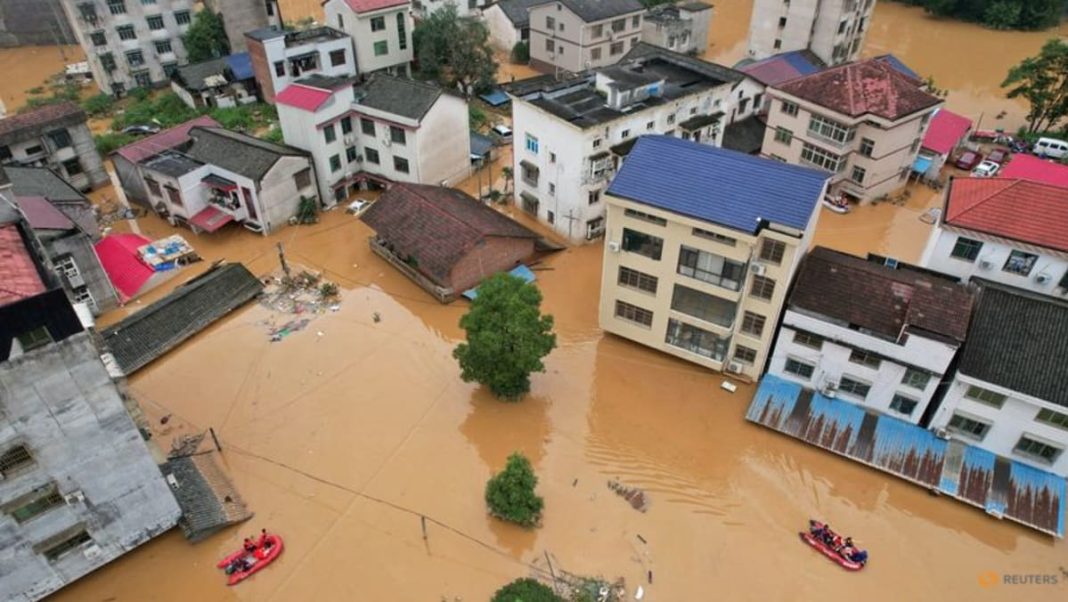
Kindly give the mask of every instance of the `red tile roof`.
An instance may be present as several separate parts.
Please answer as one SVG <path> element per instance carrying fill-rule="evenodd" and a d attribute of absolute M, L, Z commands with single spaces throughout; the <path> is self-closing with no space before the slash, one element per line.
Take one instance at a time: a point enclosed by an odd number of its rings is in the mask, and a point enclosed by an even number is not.
<path fill-rule="evenodd" d="M 951 182 L 946 201 L 945 222 L 951 225 L 1052 249 L 1068 252 L 1068 188 L 1020 179 L 999 178 L 955 178 Z"/>
<path fill-rule="evenodd" d="M 275 99 L 276 103 L 301 109 L 306 111 L 313 112 L 317 110 L 332 96 L 332 92 L 299 84 L 292 84 L 276 95 Z"/>
<path fill-rule="evenodd" d="M 345 2 L 355 13 L 362 13 L 374 11 L 394 6 L 408 4 L 410 0 L 345 0 Z"/>
<path fill-rule="evenodd" d="M 0 225 L 0 306 L 5 305 L 45 292 L 46 288 L 44 283 L 41 279 L 33 259 L 25 246 L 17 225 L 13 223 Z"/>
<path fill-rule="evenodd" d="M 29 196 L 25 197 L 16 197 L 16 202 L 32 228 L 36 230 L 70 230 L 75 228 L 74 222 L 47 199 L 39 196 Z"/>
<path fill-rule="evenodd" d="M 439 284 L 449 286 L 451 269 L 477 245 L 489 237 L 501 237 L 537 239 L 537 234 L 460 191 L 445 187 L 409 184 L 395 184 L 374 203 L 361 217 L 398 255 L 416 257 L 417 269 Z M 509 265 L 490 269 L 509 269 L 515 266 Z"/>
<path fill-rule="evenodd" d="M 1045 183 L 1068 188 L 1068 167 L 1055 161 L 1041 159 L 1035 156 L 1026 154 L 1014 154 L 1002 168 L 999 175 L 1004 178 L 1022 179 Z"/>
<path fill-rule="evenodd" d="M 948 155 L 960 142 L 972 127 L 973 123 L 970 119 L 951 112 L 943 108 L 937 111 L 932 119 L 921 146 L 942 155 Z"/>
<path fill-rule="evenodd" d="M 119 148 L 115 153 L 134 163 L 138 163 L 147 158 L 169 149 L 175 148 L 189 140 L 189 131 L 195 126 L 216 127 L 221 127 L 219 123 L 207 115 L 196 118 Z"/>
<path fill-rule="evenodd" d="M 965 340 L 973 298 L 964 286 L 947 279 L 904 266 L 895 269 L 857 257 L 817 246 L 804 259 L 788 302 L 788 306 L 803 309 L 846 322 L 896 340 L 905 328 L 917 329 L 959 342 Z"/>
<path fill-rule="evenodd" d="M 82 108 L 70 101 L 56 104 L 46 105 L 34 110 L 23 113 L 19 113 L 0 120 L 0 136 L 5 136 L 24 129 L 40 127 L 54 122 L 70 118 L 81 121 L 86 120 L 86 114 Z"/>
<path fill-rule="evenodd" d="M 94 246 L 103 267 L 114 287 L 122 296 L 124 301 L 135 296 L 154 273 L 153 269 L 141 261 L 138 249 L 144 245 L 151 244 L 151 240 L 143 236 L 135 234 L 113 234 L 105 237 Z"/>
<path fill-rule="evenodd" d="M 920 82 L 902 73 L 885 60 L 869 59 L 832 68 L 780 84 L 777 89 L 848 116 L 857 117 L 870 114 L 891 120 L 895 120 L 942 103 L 940 99 L 920 89 Z"/>

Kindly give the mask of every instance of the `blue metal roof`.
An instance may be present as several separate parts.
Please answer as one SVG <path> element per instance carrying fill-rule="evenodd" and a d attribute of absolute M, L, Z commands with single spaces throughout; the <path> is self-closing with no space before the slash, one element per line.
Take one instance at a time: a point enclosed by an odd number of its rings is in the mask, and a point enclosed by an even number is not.
<path fill-rule="evenodd" d="M 239 81 L 253 78 L 255 77 L 250 56 L 248 52 L 229 55 L 225 60 L 227 64 L 234 76 L 235 80 Z"/>
<path fill-rule="evenodd" d="M 902 61 L 892 54 L 887 54 L 879 57 L 878 58 L 887 62 L 896 70 L 907 76 L 919 80 L 923 79 L 906 65 Z"/>
<path fill-rule="evenodd" d="M 757 233 L 758 218 L 802 230 L 807 227 L 830 173 L 666 136 L 642 136 L 630 152 L 608 190 L 609 194 L 690 217 L 746 232 Z"/>
<path fill-rule="evenodd" d="M 470 133 L 470 154 L 473 156 L 483 157 L 490 152 L 494 144 L 494 140 L 487 136 L 481 134 L 472 130 Z"/>
<path fill-rule="evenodd" d="M 801 51 L 793 51 L 779 56 L 797 70 L 800 75 L 808 75 L 820 71 L 821 67 L 813 63 L 806 54 Z"/>
<path fill-rule="evenodd" d="M 479 98 L 494 107 L 500 106 L 509 102 L 510 102 L 510 98 L 506 93 L 499 89 L 495 89 L 487 93 L 479 95 Z"/>
<path fill-rule="evenodd" d="M 536 274 L 525 265 L 519 265 L 511 270 L 508 274 L 521 278 L 527 283 L 533 283 L 536 279 Z M 474 300 L 478 295 L 478 288 L 477 286 L 463 292 L 462 296 L 470 300 Z"/>

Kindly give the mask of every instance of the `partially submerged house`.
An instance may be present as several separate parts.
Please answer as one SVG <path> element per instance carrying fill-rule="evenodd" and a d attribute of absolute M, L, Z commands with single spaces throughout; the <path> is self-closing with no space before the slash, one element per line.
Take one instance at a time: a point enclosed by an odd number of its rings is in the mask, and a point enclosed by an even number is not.
<path fill-rule="evenodd" d="M 146 185 L 138 166 L 140 162 L 161 152 L 189 142 L 189 130 L 196 126 L 217 127 L 221 125 L 209 116 L 204 115 L 160 132 L 143 138 L 119 148 L 110 156 L 123 191 L 130 202 L 152 209 Z"/>
<path fill-rule="evenodd" d="M 257 86 L 250 55 L 246 52 L 178 67 L 172 76 L 171 83 L 172 90 L 188 106 L 195 109 L 219 107 L 232 107 L 257 102 Z"/>
<path fill-rule="evenodd" d="M 530 65 L 541 72 L 552 73 L 563 71 L 575 73 L 614 64 L 641 41 L 643 18 L 647 8 L 638 0 L 557 0 L 556 2 L 546 1 L 529 7 L 530 37 Z"/>
<path fill-rule="evenodd" d="M 75 188 L 85 191 L 102 186 L 108 182 L 108 177 L 88 126 L 86 112 L 78 105 L 70 101 L 46 106 L 0 119 L 0 165 L 46 167 L 55 170 Z"/>
<path fill-rule="evenodd" d="M 396 183 L 360 216 L 377 233 L 369 240 L 372 250 L 442 302 L 450 302 L 464 291 L 475 286 L 485 278 L 498 272 L 509 271 L 531 256 L 539 235 L 462 192 L 445 187 Z"/>
<path fill-rule="evenodd" d="M 923 139 L 919 153 L 916 158 L 913 167 L 913 172 L 927 178 L 937 178 L 946 162 L 963 146 L 973 129 L 973 123 L 970 119 L 952 112 L 944 108 L 940 108 L 934 113 Z"/>
<path fill-rule="evenodd" d="M 686 2 L 660 4 L 649 9 L 644 18 L 641 36 L 642 41 L 674 51 L 687 54 L 703 54 L 708 47 L 708 34 L 713 13 L 713 6 L 704 2 L 692 1 Z"/>

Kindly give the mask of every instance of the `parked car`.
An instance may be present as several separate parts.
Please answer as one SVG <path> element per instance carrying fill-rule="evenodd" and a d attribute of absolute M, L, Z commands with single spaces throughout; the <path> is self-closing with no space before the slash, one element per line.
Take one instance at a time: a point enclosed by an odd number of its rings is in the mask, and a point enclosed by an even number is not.
<path fill-rule="evenodd" d="M 1000 170 L 1000 164 L 989 160 L 984 160 L 970 173 L 975 177 L 993 177 Z"/>
<path fill-rule="evenodd" d="M 1004 149 L 996 148 L 987 155 L 986 161 L 992 162 L 1000 165 L 1004 163 L 1008 158 L 1008 152 Z"/>
<path fill-rule="evenodd" d="M 140 124 L 138 125 L 132 125 L 127 127 L 122 130 L 122 134 L 142 136 L 154 134 L 160 132 L 160 126 L 149 124 Z"/>
<path fill-rule="evenodd" d="M 499 124 L 492 127 L 492 132 L 504 143 L 508 143 L 512 141 L 513 132 L 510 128 L 502 124 Z"/>
<path fill-rule="evenodd" d="M 955 163 L 956 167 L 966 170 L 970 170 L 972 169 L 983 160 L 983 156 L 979 153 L 974 151 L 967 151 L 959 157 Z"/>
<path fill-rule="evenodd" d="M 1060 159 L 1068 155 L 1068 142 L 1058 139 L 1042 137 L 1032 146 L 1032 152 L 1039 157 L 1047 157 L 1055 159 Z"/>
<path fill-rule="evenodd" d="M 371 201 L 363 199 L 356 199 L 348 204 L 346 208 L 346 213 L 357 215 L 361 213 L 370 205 Z"/>

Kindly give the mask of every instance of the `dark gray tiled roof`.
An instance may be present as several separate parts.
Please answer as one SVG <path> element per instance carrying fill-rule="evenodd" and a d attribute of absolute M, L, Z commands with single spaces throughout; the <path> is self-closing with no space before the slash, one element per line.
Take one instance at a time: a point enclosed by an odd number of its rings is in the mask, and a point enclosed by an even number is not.
<path fill-rule="evenodd" d="M 246 32 L 243 34 L 247 37 L 261 42 L 279 37 L 285 36 L 287 32 L 275 26 L 271 26 Z"/>
<path fill-rule="evenodd" d="M 204 163 L 215 165 L 258 181 L 268 172 L 282 156 L 307 156 L 306 152 L 293 147 L 267 142 L 254 137 L 221 128 L 198 127 L 190 130 L 189 135 L 191 140 L 184 152 L 188 157 Z"/>
<path fill-rule="evenodd" d="M 363 85 L 356 88 L 357 104 L 366 106 L 412 119 L 420 120 L 443 92 L 440 87 L 406 78 L 400 78 L 383 74 L 375 74 Z"/>
<path fill-rule="evenodd" d="M 251 300 L 262 291 L 263 284 L 240 263 L 224 265 L 206 273 L 181 286 L 163 298 L 101 332 L 107 346 L 124 374 L 129 375 L 165 353 L 233 310 Z"/>
<path fill-rule="evenodd" d="M 958 370 L 963 374 L 1062 406 L 1068 407 L 1068 340 L 1068 301 L 979 279 L 973 278 L 972 282 L 979 285 L 974 312 Z"/>
<path fill-rule="evenodd" d="M 10 183 L 9 179 L 4 168 L 0 165 L 0 188 Z"/>
<path fill-rule="evenodd" d="M 529 8 L 540 4 L 544 4 L 547 0 L 501 0 L 497 4 L 508 19 L 518 28 L 523 28 L 529 26 Z"/>
<path fill-rule="evenodd" d="M 227 56 L 198 63 L 185 65 L 178 68 L 174 76 L 175 80 L 186 89 L 198 91 L 210 88 L 205 81 L 208 77 L 221 76 L 227 77 Z"/>
<path fill-rule="evenodd" d="M 766 124 L 755 115 L 733 123 L 725 127 L 723 136 L 722 147 L 728 149 L 749 154 L 758 154 L 761 149 L 766 128 Z"/>
<path fill-rule="evenodd" d="M 540 4 L 544 4 L 554 1 L 558 1 L 588 23 L 607 19 L 645 10 L 645 8 L 639 0 L 543 0 Z"/>
<path fill-rule="evenodd" d="M 737 83 L 742 81 L 747 77 L 744 73 L 728 67 L 684 54 L 671 51 L 667 49 L 644 42 L 641 42 L 627 52 L 621 60 L 658 58 L 671 64 L 691 70 L 708 78 L 726 82 Z"/>
<path fill-rule="evenodd" d="M 211 453 L 169 459 L 160 469 L 165 476 L 173 476 L 177 486 L 172 485 L 171 489 L 183 513 L 178 523 L 187 538 L 193 542 L 199 541 L 227 526 L 249 519 L 252 515 L 230 480 L 219 467 Z"/>
<path fill-rule="evenodd" d="M 5 170 L 16 194 L 20 196 L 35 196 L 44 197 L 54 202 L 86 202 L 86 197 L 57 174 L 49 169 L 42 167 L 25 167 L 5 166 Z"/>
<path fill-rule="evenodd" d="M 343 77 L 329 76 L 315 73 L 294 81 L 295 83 L 326 90 L 333 90 L 343 87 L 347 84 L 357 81 L 359 78 L 355 76 L 349 77 Z"/>

